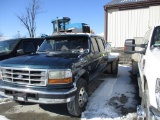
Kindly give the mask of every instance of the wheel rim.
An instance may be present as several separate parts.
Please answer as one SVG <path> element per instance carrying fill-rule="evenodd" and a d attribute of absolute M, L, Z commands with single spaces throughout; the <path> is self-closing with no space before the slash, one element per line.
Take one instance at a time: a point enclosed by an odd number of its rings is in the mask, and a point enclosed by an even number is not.
<path fill-rule="evenodd" d="M 78 103 L 79 101 L 79 107 L 83 107 L 85 103 L 86 103 L 88 99 L 88 95 L 84 87 L 82 87 L 79 92 L 79 98 Z"/>

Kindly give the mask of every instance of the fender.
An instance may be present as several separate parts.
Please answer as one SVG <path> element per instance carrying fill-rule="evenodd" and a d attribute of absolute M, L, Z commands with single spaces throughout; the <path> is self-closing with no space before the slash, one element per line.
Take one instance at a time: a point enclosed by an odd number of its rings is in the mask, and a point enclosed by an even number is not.
<path fill-rule="evenodd" d="M 110 53 L 107 58 L 108 62 L 112 62 L 118 60 L 119 60 L 119 53 Z"/>
<path fill-rule="evenodd" d="M 83 78 L 83 75 L 87 81 L 87 82 L 89 81 L 89 72 L 86 70 L 85 69 L 82 69 L 78 72 L 78 74 L 74 77 L 75 80 L 73 84 L 75 87 L 80 77 L 81 78 L 82 77 Z M 87 77 L 86 77 L 87 76 Z M 87 78 L 87 79 L 86 78 Z"/>

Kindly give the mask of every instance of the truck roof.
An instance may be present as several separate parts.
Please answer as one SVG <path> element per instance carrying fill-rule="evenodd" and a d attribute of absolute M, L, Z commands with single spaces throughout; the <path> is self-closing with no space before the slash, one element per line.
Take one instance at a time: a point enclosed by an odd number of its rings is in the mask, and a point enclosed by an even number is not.
<path fill-rule="evenodd" d="M 17 40 L 15 41 L 26 40 L 32 40 L 30 39 L 37 40 L 43 40 L 45 38 L 16 38 L 14 39 L 10 39 L 0 40 L 3 41 L 10 41 Z"/>
<path fill-rule="evenodd" d="M 49 38 L 61 36 L 84 36 L 93 37 L 97 37 L 104 38 L 102 36 L 94 34 L 86 33 L 67 33 L 63 32 L 65 33 L 58 33 L 51 36 L 44 37 L 47 38 L 45 39 Z"/>

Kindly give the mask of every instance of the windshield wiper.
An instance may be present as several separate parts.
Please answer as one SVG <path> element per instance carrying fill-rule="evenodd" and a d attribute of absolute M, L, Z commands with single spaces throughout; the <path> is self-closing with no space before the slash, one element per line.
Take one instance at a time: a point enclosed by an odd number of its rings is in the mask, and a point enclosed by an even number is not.
<path fill-rule="evenodd" d="M 52 51 L 43 50 L 42 51 L 38 51 L 35 53 L 48 53 Z"/>

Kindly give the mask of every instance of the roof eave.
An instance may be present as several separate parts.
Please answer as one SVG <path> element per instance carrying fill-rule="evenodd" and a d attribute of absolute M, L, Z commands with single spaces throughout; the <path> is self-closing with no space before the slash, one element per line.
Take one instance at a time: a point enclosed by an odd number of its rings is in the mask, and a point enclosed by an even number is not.
<path fill-rule="evenodd" d="M 104 10 L 106 11 L 110 9 L 121 9 L 119 10 L 129 9 L 144 8 L 146 7 L 160 5 L 160 0 L 149 0 L 151 1 L 146 1 L 134 2 L 121 4 L 107 5 L 104 6 Z"/>

